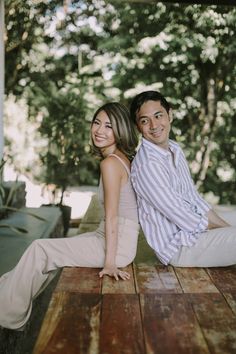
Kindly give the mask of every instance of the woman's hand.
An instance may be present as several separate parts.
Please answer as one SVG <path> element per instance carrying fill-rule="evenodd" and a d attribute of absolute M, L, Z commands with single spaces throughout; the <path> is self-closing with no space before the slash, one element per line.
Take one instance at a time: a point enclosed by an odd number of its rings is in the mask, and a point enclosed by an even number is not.
<path fill-rule="evenodd" d="M 119 269 L 115 266 L 104 266 L 104 268 L 99 272 L 99 276 L 100 278 L 104 276 L 105 275 L 109 275 L 107 276 L 113 277 L 117 280 L 119 280 L 119 277 L 124 280 L 126 280 L 130 279 L 130 274 L 127 272 L 123 271 Z"/>

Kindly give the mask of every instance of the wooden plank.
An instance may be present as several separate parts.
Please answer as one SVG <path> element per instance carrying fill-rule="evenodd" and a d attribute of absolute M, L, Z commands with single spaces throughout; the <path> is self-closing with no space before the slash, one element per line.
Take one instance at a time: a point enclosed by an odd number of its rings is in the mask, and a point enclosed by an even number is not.
<path fill-rule="evenodd" d="M 216 294 L 210 293 L 212 294 L 189 294 L 193 308 L 206 340 L 207 341 L 210 352 L 214 354 L 231 354 L 236 353 L 236 318 L 224 298 L 220 293 Z"/>
<path fill-rule="evenodd" d="M 225 298 L 233 313 L 236 315 L 236 293 L 225 293 L 223 294 Z"/>
<path fill-rule="evenodd" d="M 171 266 L 165 266 L 161 265 L 153 266 L 146 266 L 142 264 L 139 264 L 134 266 L 135 274 L 137 291 L 140 293 L 181 293 L 182 291 L 173 269 Z"/>
<path fill-rule="evenodd" d="M 125 280 L 119 279 L 121 280 L 117 281 L 115 279 L 108 276 L 104 276 L 103 278 L 102 287 L 102 293 L 105 294 L 135 294 L 136 292 L 135 284 L 134 279 L 133 269 L 132 265 L 126 266 L 128 267 L 123 268 L 123 270 L 129 272 L 130 276 L 130 280 Z"/>
<path fill-rule="evenodd" d="M 141 317 L 138 294 L 105 294 L 103 297 L 102 316 L 101 321 L 100 344 L 100 353 L 105 354 L 105 353 L 114 354 L 145 354 L 141 319 Z"/>
<path fill-rule="evenodd" d="M 149 354 L 190 354 L 209 354 L 208 348 L 200 328 L 186 294 L 140 294 L 143 321 L 143 325 L 146 347 L 146 352 Z"/>
<path fill-rule="evenodd" d="M 57 292 L 54 293 L 47 312 L 37 341 L 34 349 L 33 354 L 49 354 L 53 353 L 62 354 L 87 354 L 95 354 L 99 353 L 99 325 L 101 302 L 101 295 L 97 294 L 83 294 L 73 293 Z"/>
<path fill-rule="evenodd" d="M 218 289 L 223 292 L 236 292 L 236 266 L 230 267 L 210 268 L 209 267 L 207 271 L 212 279 L 212 280 Z"/>
<path fill-rule="evenodd" d="M 216 293 L 219 291 L 218 290 L 215 286 L 204 268 L 179 268 L 175 267 L 175 271 L 180 283 L 182 288 L 185 293 Z"/>
<path fill-rule="evenodd" d="M 92 293 L 101 293 L 101 280 L 98 275 L 100 269 L 93 268 L 75 267 L 67 267 L 63 269 L 55 291 L 56 292 L 66 291 L 67 292 Z"/>

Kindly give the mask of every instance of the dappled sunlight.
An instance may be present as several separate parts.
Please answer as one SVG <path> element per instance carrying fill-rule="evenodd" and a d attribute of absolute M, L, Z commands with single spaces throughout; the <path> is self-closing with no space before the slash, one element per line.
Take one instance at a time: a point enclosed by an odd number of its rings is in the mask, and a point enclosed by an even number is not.
<path fill-rule="evenodd" d="M 162 32 L 157 35 L 158 36 L 152 37 L 146 37 L 141 40 L 138 44 L 138 48 L 141 53 L 151 54 L 152 51 L 154 47 L 159 46 L 161 49 L 166 50 L 168 49 L 168 44 L 172 39 L 172 35 L 168 35 L 164 32 Z"/>
<path fill-rule="evenodd" d="M 197 186 L 204 195 L 211 191 L 220 204 L 235 203 L 235 133 L 234 114 L 236 106 L 234 77 L 235 73 L 235 12 L 233 7 L 210 5 L 151 2 L 144 1 L 137 4 L 133 2 L 87 1 L 56 3 L 50 2 L 50 6 L 45 6 L 44 2 L 27 0 L 18 12 L 15 1 L 5 2 L 6 42 L 4 125 L 4 158 L 31 181 L 45 184 L 43 196 L 40 186 L 27 183 L 27 189 L 31 188 L 32 203 L 46 203 L 51 200 L 58 202 L 60 198 L 52 198 L 53 189 L 56 185 L 62 188 L 77 184 L 96 185 L 98 177 L 98 164 L 90 154 L 89 139 L 90 120 L 97 108 L 107 101 L 120 101 L 129 107 L 133 97 L 142 91 L 156 90 L 165 95 L 173 110 L 173 120 L 171 138 L 181 144 L 190 166 L 191 173 Z M 79 196 L 72 191 L 65 203 L 73 203 L 73 212 L 80 207 Z"/>
<path fill-rule="evenodd" d="M 133 97 L 137 94 L 141 92 L 141 91 L 148 90 L 159 90 L 163 87 L 163 83 L 159 82 L 156 82 L 152 84 L 148 85 L 143 82 L 140 82 L 136 84 L 134 88 L 129 89 L 125 91 L 124 96 L 127 99 Z"/>

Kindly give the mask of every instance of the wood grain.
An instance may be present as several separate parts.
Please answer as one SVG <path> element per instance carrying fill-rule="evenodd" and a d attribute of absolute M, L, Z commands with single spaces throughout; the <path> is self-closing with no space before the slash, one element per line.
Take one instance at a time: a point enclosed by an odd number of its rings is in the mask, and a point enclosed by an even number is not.
<path fill-rule="evenodd" d="M 223 292 L 236 292 L 236 266 L 230 267 L 210 268 L 209 267 L 207 271 L 211 278 L 214 283 L 219 290 Z"/>
<path fill-rule="evenodd" d="M 60 291 L 86 293 L 101 293 L 101 280 L 98 275 L 100 269 L 93 268 L 77 267 L 67 267 L 63 269 L 55 291 Z"/>
<path fill-rule="evenodd" d="M 46 314 L 35 349 L 34 354 L 49 354 L 53 353 L 64 354 L 98 354 L 203 354 L 236 354 L 236 296 L 235 285 L 236 267 L 208 269 L 198 268 L 174 268 L 170 266 L 137 264 L 128 266 L 126 270 L 130 272 L 132 278 L 128 281 L 116 281 L 108 276 L 100 280 L 98 276 L 99 269 L 85 268 L 64 268 Z"/>
<path fill-rule="evenodd" d="M 101 302 L 101 296 L 97 294 L 85 294 L 58 292 L 55 292 L 52 298 L 39 335 L 33 354 L 49 354 L 53 353 L 62 354 L 87 354 L 95 354 L 99 353 L 99 326 Z"/>
<path fill-rule="evenodd" d="M 137 292 L 136 291 L 133 270 L 132 264 L 128 266 L 121 269 L 125 271 L 126 271 L 130 274 L 130 278 L 129 280 L 125 280 L 119 279 L 117 282 L 115 279 L 108 276 L 104 276 L 103 278 L 102 285 L 102 293 L 105 294 L 109 293 L 110 294 L 134 294 Z"/>
<path fill-rule="evenodd" d="M 223 294 L 226 300 L 235 316 L 236 316 L 236 293 L 225 293 Z"/>
<path fill-rule="evenodd" d="M 100 353 L 119 354 L 141 354 L 145 353 L 144 346 L 141 317 L 139 303 L 139 299 L 137 294 L 107 294 L 103 295 L 103 299 L 100 342 Z"/>
<path fill-rule="evenodd" d="M 156 265 L 158 266 L 147 266 L 138 264 L 134 267 L 136 278 L 136 285 L 138 293 L 181 293 L 182 290 L 174 272 L 172 267 L 170 266 Z"/>
<path fill-rule="evenodd" d="M 216 294 L 212 293 L 213 294 L 189 294 L 190 300 L 192 304 L 193 308 L 205 337 L 209 348 L 211 353 L 218 354 L 231 354 L 236 353 L 236 320 L 235 316 L 223 297 L 220 293 Z"/>
<path fill-rule="evenodd" d="M 143 324 L 146 347 L 146 352 L 149 354 L 190 354 L 209 354 L 209 352 L 204 338 L 191 306 L 185 294 L 140 294 L 143 317 Z"/>
<path fill-rule="evenodd" d="M 182 288 L 185 293 L 217 293 L 219 292 L 204 268 L 175 268 L 175 271 L 180 283 Z"/>

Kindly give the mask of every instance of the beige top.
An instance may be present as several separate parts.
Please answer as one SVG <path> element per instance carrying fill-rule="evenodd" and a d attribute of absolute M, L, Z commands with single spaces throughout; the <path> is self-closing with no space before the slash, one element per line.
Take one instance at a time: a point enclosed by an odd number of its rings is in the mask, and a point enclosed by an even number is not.
<path fill-rule="evenodd" d="M 109 156 L 113 156 L 117 158 L 121 163 L 124 167 L 128 175 L 128 180 L 126 184 L 121 188 L 119 206 L 118 216 L 126 218 L 138 223 L 138 217 L 137 204 L 136 197 L 135 193 L 131 184 L 130 176 L 130 172 L 127 166 L 123 160 L 118 156 L 114 154 L 110 154 Z M 98 192 L 98 196 L 99 200 L 102 205 L 103 209 L 103 213 L 104 211 L 104 196 L 102 178 L 101 176 L 100 180 Z"/>

